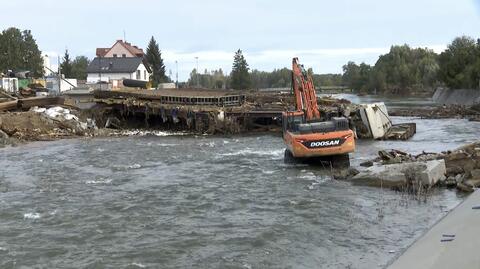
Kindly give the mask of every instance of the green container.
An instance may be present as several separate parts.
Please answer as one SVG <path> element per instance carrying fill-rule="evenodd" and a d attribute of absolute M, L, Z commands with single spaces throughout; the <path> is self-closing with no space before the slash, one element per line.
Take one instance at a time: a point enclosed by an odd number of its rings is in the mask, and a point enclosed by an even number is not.
<path fill-rule="evenodd" d="M 27 89 L 29 84 L 30 84 L 30 79 L 19 79 L 18 82 L 19 89 Z"/>

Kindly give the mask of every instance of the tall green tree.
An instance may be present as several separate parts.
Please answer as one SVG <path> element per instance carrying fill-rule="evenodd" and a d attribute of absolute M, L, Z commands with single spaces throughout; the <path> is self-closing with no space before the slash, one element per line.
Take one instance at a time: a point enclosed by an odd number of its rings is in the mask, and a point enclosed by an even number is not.
<path fill-rule="evenodd" d="M 291 85 L 291 70 L 287 68 L 283 68 L 281 69 L 275 69 L 271 72 L 262 71 L 254 70 L 250 73 L 250 77 L 252 82 L 252 87 L 256 89 L 265 88 L 289 88 Z"/>
<path fill-rule="evenodd" d="M 87 78 L 87 74 L 86 70 L 90 62 L 90 60 L 85 56 L 78 56 L 73 60 L 72 65 L 72 73 L 71 77 L 80 80 L 86 80 Z"/>
<path fill-rule="evenodd" d="M 251 86 L 251 79 L 250 77 L 248 64 L 242 53 L 243 52 L 239 49 L 235 54 L 232 69 L 230 76 L 231 81 L 230 83 L 230 87 L 234 89 L 240 90 L 241 89 L 249 89 Z"/>
<path fill-rule="evenodd" d="M 316 88 L 324 87 L 339 86 L 343 86 L 344 84 L 343 85 L 342 75 L 340 74 L 317 74 L 313 73 L 312 79 Z"/>
<path fill-rule="evenodd" d="M 344 70 L 342 81 L 343 79 L 343 83 L 352 89 L 358 91 L 368 91 L 370 78 L 372 70 L 371 66 L 362 62 L 359 66 L 354 62 L 349 62 L 343 66 L 343 72 Z"/>
<path fill-rule="evenodd" d="M 211 71 L 205 70 L 203 74 L 199 73 L 196 69 L 193 69 L 191 73 L 187 83 L 190 87 L 194 87 L 199 86 L 203 88 L 216 89 L 220 89 L 225 87 L 227 82 L 227 77 L 223 73 L 223 69 L 215 70 Z M 198 80 L 198 86 L 197 83 L 197 78 Z"/>
<path fill-rule="evenodd" d="M 43 76 L 43 58 L 34 38 L 33 37 L 30 30 L 21 31 L 16 28 L 8 28 L 0 33 L 0 70 L 28 71 L 32 72 L 35 76 Z"/>
<path fill-rule="evenodd" d="M 445 83 L 449 87 L 454 89 L 467 88 L 479 88 L 480 72 L 480 46 L 473 38 L 465 36 L 458 37 L 448 46 L 447 50 L 440 54 L 439 59 L 439 67 L 440 65 L 439 76 L 440 80 Z"/>
<path fill-rule="evenodd" d="M 67 48 L 62 59 L 62 63 L 60 65 L 61 72 L 65 77 L 66 78 L 72 78 L 72 62 Z"/>
<path fill-rule="evenodd" d="M 381 55 L 373 67 L 363 63 L 358 65 L 353 62 L 349 62 L 343 68 L 343 79 L 345 84 L 357 91 L 402 94 L 409 94 L 415 91 L 433 90 L 438 83 L 437 75 L 439 70 L 438 57 L 432 50 L 421 48 L 417 48 L 413 49 L 406 44 L 401 46 L 392 46 L 388 54 Z"/>
<path fill-rule="evenodd" d="M 160 83 L 169 82 L 170 80 L 166 75 L 165 67 L 158 44 L 152 35 L 146 51 L 146 59 L 148 63 L 152 69 L 152 74 L 151 79 L 155 87 Z"/>
<path fill-rule="evenodd" d="M 437 74 L 438 70 L 437 55 L 431 50 L 423 48 L 417 48 L 413 49 L 406 44 L 401 46 L 392 46 L 389 53 L 380 56 L 374 67 L 375 73 L 384 75 L 384 81 L 379 81 L 377 76 L 378 85 L 373 86 L 381 91 L 403 94 L 408 94 L 413 91 L 428 89 L 432 89 L 437 81 Z"/>

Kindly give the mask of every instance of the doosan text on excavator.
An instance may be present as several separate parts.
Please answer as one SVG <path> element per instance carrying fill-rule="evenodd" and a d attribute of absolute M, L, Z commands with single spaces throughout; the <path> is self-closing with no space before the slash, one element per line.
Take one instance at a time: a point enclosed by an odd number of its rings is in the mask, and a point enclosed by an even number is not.
<path fill-rule="evenodd" d="M 349 153 L 354 152 L 355 148 L 355 141 L 354 132 L 350 129 L 348 119 L 337 115 L 330 115 L 321 111 L 318 106 L 316 93 L 312 78 L 301 64 L 299 64 L 298 58 L 293 58 L 292 65 L 292 87 L 295 100 L 295 109 L 286 111 L 282 113 L 283 132 L 283 138 L 286 144 L 285 157 L 285 162 L 329 162 L 333 167 L 345 166 L 349 166 Z"/>

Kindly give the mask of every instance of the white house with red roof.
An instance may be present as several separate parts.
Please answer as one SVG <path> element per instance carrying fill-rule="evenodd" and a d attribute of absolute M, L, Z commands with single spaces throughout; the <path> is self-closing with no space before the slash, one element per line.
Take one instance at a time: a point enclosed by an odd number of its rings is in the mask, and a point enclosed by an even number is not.
<path fill-rule="evenodd" d="M 116 86 L 120 80 L 127 79 L 131 79 L 148 81 L 152 72 L 150 67 L 146 61 L 143 49 L 122 40 L 117 40 L 113 46 L 109 48 L 96 48 L 96 56 L 87 68 L 87 83 L 108 82 Z"/>
<path fill-rule="evenodd" d="M 96 56 L 99 57 L 121 57 L 125 58 L 132 57 L 141 57 L 143 58 L 145 54 L 144 55 L 143 49 L 140 48 L 128 42 L 121 40 L 117 40 L 115 44 L 111 47 L 109 48 L 97 48 L 96 51 Z"/>

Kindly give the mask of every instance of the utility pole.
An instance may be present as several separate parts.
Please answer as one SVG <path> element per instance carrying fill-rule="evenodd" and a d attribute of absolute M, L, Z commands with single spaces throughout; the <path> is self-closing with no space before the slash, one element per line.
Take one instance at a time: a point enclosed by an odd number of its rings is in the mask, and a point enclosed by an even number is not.
<path fill-rule="evenodd" d="M 61 89 L 61 69 L 60 60 L 60 56 L 57 56 L 58 72 L 58 93 L 56 94 L 60 95 Z"/>
<path fill-rule="evenodd" d="M 102 78 L 101 74 L 102 62 L 102 58 L 100 55 L 99 60 L 99 76 L 100 90 L 102 90 Z"/>
<path fill-rule="evenodd" d="M 178 87 L 178 61 L 177 60 L 175 61 L 176 67 L 176 83 L 175 84 L 177 89 Z"/>
<path fill-rule="evenodd" d="M 198 59 L 199 57 L 197 56 L 195 57 L 196 61 L 196 75 L 197 85 L 198 89 L 200 87 L 199 80 L 199 76 L 198 63 Z"/>

